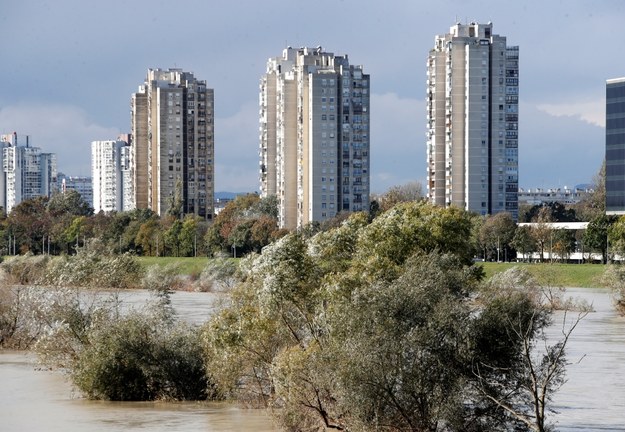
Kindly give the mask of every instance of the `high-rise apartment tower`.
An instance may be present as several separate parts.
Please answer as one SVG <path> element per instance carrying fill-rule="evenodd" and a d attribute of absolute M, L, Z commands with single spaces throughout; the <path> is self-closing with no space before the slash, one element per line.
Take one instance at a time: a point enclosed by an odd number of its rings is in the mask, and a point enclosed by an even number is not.
<path fill-rule="evenodd" d="M 195 78 L 193 74 L 179 69 L 149 69 L 145 82 L 132 97 L 131 106 L 132 141 L 130 162 L 134 186 L 134 199 L 137 208 L 149 208 L 161 215 L 169 212 L 196 215 L 212 220 L 214 188 L 214 146 L 213 113 L 214 91 L 206 87 L 206 82 Z M 176 208 L 170 210 L 173 204 Z"/>
<path fill-rule="evenodd" d="M 606 84 L 606 151 L 605 156 L 606 166 L 605 178 L 606 200 L 606 214 L 621 215 L 625 214 L 625 78 L 609 79 Z"/>
<path fill-rule="evenodd" d="M 466 25 L 458 24 L 451 27 L 448 34 L 435 36 L 435 45 L 427 58 L 427 184 L 428 196 L 432 203 L 442 206 L 454 205 L 482 215 L 509 212 L 516 220 L 518 216 L 518 145 L 519 49 L 515 46 L 508 46 L 504 37 L 492 33 L 492 24 L 471 23 Z"/>
<path fill-rule="evenodd" d="M 50 197 L 56 192 L 57 178 L 57 164 L 56 153 L 42 153 L 41 148 L 30 146 L 29 137 L 25 136 L 25 143 L 18 143 L 18 134 L 14 133 L 0 136 L 0 163 L 2 167 L 0 174 L 0 204 L 7 214 L 17 205 L 23 201 L 40 196 Z"/>
<path fill-rule="evenodd" d="M 321 47 L 296 49 L 287 47 L 281 57 L 268 59 L 266 72 L 260 81 L 260 187 L 262 196 L 276 195 L 279 205 L 279 226 L 291 229 L 299 228 L 313 221 L 321 221 L 334 217 L 338 212 L 369 210 L 369 82 L 369 75 L 363 73 L 363 67 L 350 65 L 347 55 L 339 56 L 323 51 Z"/>
<path fill-rule="evenodd" d="M 94 212 L 127 211 L 134 209 L 134 204 L 130 193 L 132 182 L 130 174 L 130 143 L 121 139 L 116 140 L 98 141 L 91 142 L 92 156 L 92 182 L 93 192 L 92 197 Z"/>

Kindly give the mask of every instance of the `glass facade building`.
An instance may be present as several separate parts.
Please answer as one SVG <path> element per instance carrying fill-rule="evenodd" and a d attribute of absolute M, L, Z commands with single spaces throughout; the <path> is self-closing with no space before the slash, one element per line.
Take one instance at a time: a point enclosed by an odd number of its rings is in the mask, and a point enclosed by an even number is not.
<path fill-rule="evenodd" d="M 606 152 L 605 156 L 606 166 L 605 184 L 606 190 L 606 214 L 618 215 L 625 214 L 625 78 L 621 78 L 608 80 L 606 84 Z"/>

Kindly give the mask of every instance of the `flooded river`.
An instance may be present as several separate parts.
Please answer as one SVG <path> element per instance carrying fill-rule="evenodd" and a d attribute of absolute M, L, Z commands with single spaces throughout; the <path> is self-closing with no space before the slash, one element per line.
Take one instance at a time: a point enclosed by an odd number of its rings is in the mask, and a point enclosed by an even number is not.
<path fill-rule="evenodd" d="M 190 431 L 272 431 L 276 430 L 268 416 L 262 410 L 246 410 L 229 404 L 211 403 L 142 403 L 87 401 L 72 393 L 71 386 L 58 374 L 36 369 L 33 357 L 29 354 L 0 351 L 0 432 L 25 431 L 75 432 L 82 431 Z M 573 363 L 568 368 L 568 380 L 554 399 L 554 406 L 559 413 L 550 418 L 557 422 L 557 430 L 564 432 L 583 431 L 625 431 L 625 319 L 615 314 L 607 291 L 595 289 L 569 289 L 569 295 L 583 299 L 593 304 L 594 310 L 579 324 L 568 345 L 568 357 Z M 172 295 L 172 302 L 180 317 L 195 323 L 203 322 L 211 313 L 217 299 L 215 294 L 178 292 Z M 148 299 L 144 291 L 122 292 L 121 300 L 127 304 L 140 305 Z M 557 316 L 554 323 L 561 323 L 561 316 Z M 551 335 L 558 335 L 555 326 Z"/>
<path fill-rule="evenodd" d="M 618 316 L 613 308 L 608 290 L 578 288 L 567 289 L 568 295 L 585 300 L 593 305 L 595 312 L 589 313 L 579 324 L 572 335 L 567 348 L 567 359 L 572 362 L 567 368 L 567 381 L 554 398 L 554 407 L 558 413 L 550 418 L 557 421 L 557 430 L 562 432 L 585 431 L 625 431 L 625 318 Z M 557 334 L 556 325 L 562 324 L 562 313 L 555 316 L 552 334 Z"/>

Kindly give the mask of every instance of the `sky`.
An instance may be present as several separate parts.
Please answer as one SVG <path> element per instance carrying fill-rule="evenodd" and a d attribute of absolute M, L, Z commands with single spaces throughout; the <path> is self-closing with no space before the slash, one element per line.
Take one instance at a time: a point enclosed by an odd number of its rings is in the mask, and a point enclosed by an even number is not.
<path fill-rule="evenodd" d="M 493 22 L 493 33 L 507 37 L 507 44 L 520 46 L 519 186 L 523 188 L 563 188 L 591 182 L 603 162 L 605 135 L 605 80 L 625 76 L 625 62 L 622 27 L 625 20 L 625 3 L 621 0 L 523 0 L 519 1 L 465 0 L 368 0 L 169 0 L 0 0 L 0 134 L 18 132 L 18 138 L 28 135 L 32 145 L 57 154 L 59 172 L 75 176 L 90 176 L 90 141 L 107 140 L 130 131 L 130 97 L 144 81 L 149 68 L 183 68 L 215 90 L 215 191 L 248 192 L 258 191 L 258 84 L 268 58 L 280 56 L 284 47 L 322 46 L 326 51 L 349 56 L 351 64 L 362 65 L 371 78 L 371 190 L 381 194 L 393 186 L 415 181 L 426 183 L 426 121 L 425 117 L 426 59 L 437 34 L 446 34 L 455 23 Z"/>

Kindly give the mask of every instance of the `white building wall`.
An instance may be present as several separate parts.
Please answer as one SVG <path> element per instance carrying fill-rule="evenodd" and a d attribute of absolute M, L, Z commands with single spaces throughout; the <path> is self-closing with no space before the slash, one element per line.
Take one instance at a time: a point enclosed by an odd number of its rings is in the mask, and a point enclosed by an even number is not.
<path fill-rule="evenodd" d="M 94 141 L 91 143 L 92 149 L 92 171 L 93 193 L 93 206 L 95 214 L 101 211 L 107 212 L 114 211 L 124 211 L 124 194 L 131 192 L 125 190 L 124 186 L 127 185 L 131 176 L 129 168 L 129 146 L 125 141 L 115 140 L 110 140 L 106 141 Z"/>
<path fill-rule="evenodd" d="M 20 146 L 15 138 L 13 142 L 5 141 L 2 147 L 2 174 L 4 186 L 4 199 L 7 214 L 17 205 L 24 200 L 42 196 L 50 196 L 55 190 L 57 179 L 56 155 L 52 153 L 41 153 L 41 149 L 37 147 L 25 146 Z"/>

